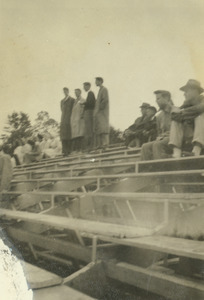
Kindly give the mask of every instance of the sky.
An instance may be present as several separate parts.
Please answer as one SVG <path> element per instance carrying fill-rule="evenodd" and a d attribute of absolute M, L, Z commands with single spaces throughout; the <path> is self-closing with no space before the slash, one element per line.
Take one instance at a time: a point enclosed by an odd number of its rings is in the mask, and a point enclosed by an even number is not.
<path fill-rule="evenodd" d="M 165 89 L 170 91 L 175 105 L 181 105 L 183 101 L 183 95 L 179 88 L 191 78 L 197 79 L 204 85 L 204 0 L 102 0 L 0 0 L 0 89 L 1 93 L 0 128 L 1 134 L 8 115 L 15 111 L 22 111 L 29 114 L 31 121 L 35 119 L 38 112 L 44 110 L 48 111 L 51 117 L 60 122 L 60 101 L 63 97 L 62 87 L 69 87 L 71 96 L 74 96 L 74 88 L 83 88 L 83 81 L 91 81 L 93 90 L 97 94 L 98 90 L 95 86 L 95 77 L 100 76 L 104 78 L 104 85 L 109 89 L 110 103 L 110 124 L 122 130 L 128 127 L 140 114 L 139 107 L 143 101 L 156 106 L 153 90 Z"/>

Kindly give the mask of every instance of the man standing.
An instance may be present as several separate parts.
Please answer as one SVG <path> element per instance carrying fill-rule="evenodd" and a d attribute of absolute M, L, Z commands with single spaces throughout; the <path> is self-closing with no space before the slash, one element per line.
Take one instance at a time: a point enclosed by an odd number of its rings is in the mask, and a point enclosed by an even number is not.
<path fill-rule="evenodd" d="M 66 156 L 70 154 L 71 150 L 71 126 L 70 122 L 72 110 L 74 103 L 74 99 L 69 96 L 69 90 L 67 87 L 63 88 L 63 89 L 65 96 L 66 97 L 62 100 L 61 101 L 61 110 L 62 114 L 61 116 L 60 133 L 60 137 L 62 144 L 62 152 L 64 156 Z"/>
<path fill-rule="evenodd" d="M 85 101 L 81 96 L 81 90 L 79 89 L 75 89 L 76 100 L 75 100 L 72 112 L 71 118 L 71 122 L 72 142 L 72 150 L 74 151 L 81 152 L 83 148 L 84 128 L 84 105 Z"/>
<path fill-rule="evenodd" d="M 96 77 L 95 83 L 99 88 L 96 104 L 94 112 L 94 130 L 96 137 L 96 144 L 97 148 L 104 148 L 108 146 L 109 142 L 109 99 L 108 90 L 103 85 L 103 78 L 99 77 Z"/>
<path fill-rule="evenodd" d="M 204 92 L 204 90 L 200 83 L 196 80 L 190 79 L 185 86 L 181 87 L 180 90 L 184 92 L 185 101 L 181 107 L 177 111 L 172 113 L 172 121 L 170 135 L 170 139 L 169 143 L 173 148 L 173 157 L 178 158 L 181 156 L 183 143 L 186 140 L 190 141 L 190 144 L 193 144 L 193 155 L 198 156 L 200 155 L 201 151 L 204 147 L 204 96 L 200 94 Z"/>
<path fill-rule="evenodd" d="M 170 92 L 162 90 L 158 90 L 153 93 L 156 95 L 156 101 L 161 111 L 157 116 L 156 118 L 157 128 L 157 139 L 154 141 L 147 143 L 143 144 L 141 151 L 141 159 L 143 160 L 160 159 L 169 157 L 171 153 L 171 150 L 168 145 L 169 141 L 169 135 L 171 123 L 171 114 L 173 107 L 173 103 L 171 99 L 171 95 Z"/>
<path fill-rule="evenodd" d="M 95 106 L 95 103 L 96 101 L 94 93 L 90 90 L 91 86 L 92 85 L 88 82 L 83 83 L 84 89 L 87 93 L 87 96 L 84 107 L 84 114 L 85 130 L 84 134 L 85 142 L 85 149 L 86 149 L 90 150 L 93 146 L 94 137 L 93 134 L 93 114 Z"/>

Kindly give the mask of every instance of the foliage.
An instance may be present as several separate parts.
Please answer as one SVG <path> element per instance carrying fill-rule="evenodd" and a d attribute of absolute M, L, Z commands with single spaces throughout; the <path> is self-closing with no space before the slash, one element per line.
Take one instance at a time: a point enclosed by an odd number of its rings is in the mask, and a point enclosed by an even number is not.
<path fill-rule="evenodd" d="M 49 133 L 49 134 L 58 133 L 59 129 L 59 125 L 57 121 L 52 118 L 50 118 L 49 113 L 45 111 L 42 111 L 37 114 L 37 119 L 36 117 L 35 122 L 33 126 L 33 134 L 36 135 L 39 133 L 43 135 Z"/>
<path fill-rule="evenodd" d="M 13 146 L 15 146 L 17 142 L 23 138 L 26 138 L 30 136 L 32 132 L 31 123 L 28 115 L 22 112 L 16 113 L 18 112 L 14 112 L 10 115 L 8 115 L 8 119 L 7 124 L 4 128 L 4 131 L 5 133 L 2 137 L 4 141 L 5 142 L 12 145 Z"/>
<path fill-rule="evenodd" d="M 54 135 L 59 134 L 59 125 L 57 121 L 52 118 L 50 118 L 49 113 L 45 111 L 42 111 L 38 113 L 33 125 L 32 126 L 28 115 L 22 112 L 14 112 L 10 115 L 8 115 L 8 119 L 7 124 L 4 128 L 4 134 L 1 135 L 1 139 L 2 139 L 4 143 L 11 144 L 12 148 L 14 148 L 17 146 L 17 142 L 22 141 L 27 138 L 31 138 L 36 137 L 39 133 L 44 136 L 48 134 Z M 116 129 L 112 126 L 110 126 L 110 144 L 115 144 L 123 142 L 122 136 L 122 132 L 118 129 Z"/>
<path fill-rule="evenodd" d="M 20 143 L 26 139 L 36 137 L 39 132 L 43 135 L 48 134 L 54 134 L 58 133 L 59 129 L 59 125 L 57 121 L 51 118 L 50 119 L 49 113 L 45 111 L 42 111 L 38 113 L 33 125 L 31 125 L 31 122 L 28 115 L 22 112 L 14 112 L 10 115 L 8 115 L 8 118 L 6 126 L 4 128 L 4 132 L 1 136 L 3 143 L 10 144 L 12 148 L 14 148 Z"/>
<path fill-rule="evenodd" d="M 112 126 L 110 126 L 110 134 L 109 136 L 110 144 L 114 144 L 121 143 L 123 142 L 122 137 L 122 132 L 118 129 L 116 129 Z"/>

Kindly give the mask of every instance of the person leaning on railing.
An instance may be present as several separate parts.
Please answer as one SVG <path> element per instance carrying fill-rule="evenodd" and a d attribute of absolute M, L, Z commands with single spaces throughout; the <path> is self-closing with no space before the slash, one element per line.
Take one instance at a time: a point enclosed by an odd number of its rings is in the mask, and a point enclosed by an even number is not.
<path fill-rule="evenodd" d="M 192 145 L 193 149 L 191 154 L 195 156 L 200 156 L 201 152 L 204 147 L 204 96 L 200 94 L 203 94 L 204 90 L 201 86 L 200 82 L 196 80 L 190 79 L 185 86 L 181 87 L 180 90 L 185 92 L 184 93 L 185 100 L 182 106 L 175 111 L 172 112 L 172 121 L 171 125 L 169 145 L 173 148 L 173 157 L 178 158 L 181 156 L 183 148 L 184 142 L 186 141 Z"/>

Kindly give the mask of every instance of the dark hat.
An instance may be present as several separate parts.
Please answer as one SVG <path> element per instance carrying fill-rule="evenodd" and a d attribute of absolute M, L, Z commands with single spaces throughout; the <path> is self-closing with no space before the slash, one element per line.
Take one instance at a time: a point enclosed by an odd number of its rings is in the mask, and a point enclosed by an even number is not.
<path fill-rule="evenodd" d="M 149 108 L 150 106 L 150 104 L 148 103 L 144 103 L 146 102 L 142 103 L 143 104 L 139 107 L 142 108 Z"/>
<path fill-rule="evenodd" d="M 201 83 L 198 81 L 193 79 L 189 79 L 185 86 L 181 87 L 180 89 L 181 91 L 185 91 L 189 88 L 194 88 L 198 89 L 200 93 L 204 92 L 204 90 L 201 86 Z"/>

